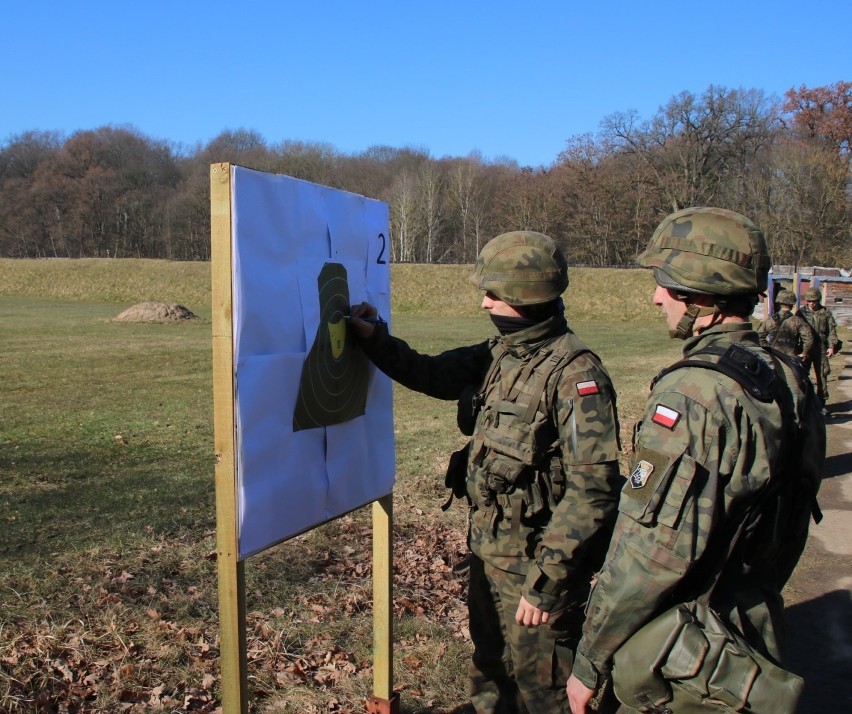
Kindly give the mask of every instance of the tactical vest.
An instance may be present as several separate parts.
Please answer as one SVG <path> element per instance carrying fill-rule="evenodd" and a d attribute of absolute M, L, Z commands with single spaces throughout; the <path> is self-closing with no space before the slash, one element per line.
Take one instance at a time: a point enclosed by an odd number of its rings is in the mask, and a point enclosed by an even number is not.
<path fill-rule="evenodd" d="M 571 332 L 555 337 L 527 359 L 519 359 L 507 352 L 499 342 L 493 347 L 494 361 L 476 398 L 479 407 L 474 434 L 470 446 L 467 482 L 468 495 L 475 506 L 482 509 L 493 508 L 496 502 L 504 513 L 523 502 L 524 516 L 530 518 L 553 509 L 565 492 L 565 475 L 562 466 L 557 430 L 548 408 L 553 404 L 558 373 L 579 355 L 591 351 Z"/>

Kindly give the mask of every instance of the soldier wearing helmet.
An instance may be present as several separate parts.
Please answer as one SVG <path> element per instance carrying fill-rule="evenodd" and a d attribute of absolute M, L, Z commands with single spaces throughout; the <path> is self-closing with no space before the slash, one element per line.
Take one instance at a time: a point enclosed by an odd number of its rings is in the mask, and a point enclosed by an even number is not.
<path fill-rule="evenodd" d="M 821 304 L 822 296 L 819 289 L 812 287 L 807 290 L 804 297 L 806 304 L 798 310 L 798 315 L 808 323 L 815 335 L 815 343 L 806 363 L 809 367 L 813 365 L 817 394 L 823 403 L 823 415 L 829 417 L 827 406 L 829 396 L 828 389 L 828 382 L 830 371 L 829 360 L 839 351 L 841 343 L 837 336 L 835 319 L 833 313 Z"/>
<path fill-rule="evenodd" d="M 615 693 L 628 710 L 686 712 L 714 709 L 721 692 L 739 692 L 746 698 L 754 672 L 736 658 L 710 673 L 710 689 L 701 696 L 699 687 L 680 686 L 677 674 L 693 667 L 689 682 L 704 682 L 705 665 L 697 660 L 688 665 L 684 656 L 698 650 L 697 641 L 678 648 L 669 629 L 653 642 L 645 638 L 640 662 L 619 657 L 619 651 L 641 628 L 676 605 L 701 600 L 762 655 L 783 664 L 781 591 L 803 549 L 824 461 L 826 433 L 815 396 L 799 361 L 762 345 L 748 318 L 767 283 L 769 256 L 762 232 L 746 217 L 728 210 L 701 207 L 682 210 L 667 217 L 656 230 L 646 251 L 639 258 L 640 265 L 653 269 L 657 287 L 652 300 L 663 309 L 672 337 L 684 340 L 683 358 L 660 373 L 653 382 L 645 411 L 634 432 L 630 472 L 622 493 L 614 534 L 587 607 L 587 619 L 567 687 L 572 714 L 584 714 L 594 692 L 611 677 Z M 786 701 L 778 702 L 778 711 L 792 711 L 797 695 L 793 685 Z"/>
<path fill-rule="evenodd" d="M 352 307 L 349 319 L 367 356 L 386 374 L 407 387 L 441 399 L 459 400 L 466 417 L 458 422 L 471 441 L 451 458 L 447 484 L 469 504 L 469 627 L 475 649 L 469 671 L 471 700 L 478 713 L 515 712 L 555 713 L 568 711 L 564 683 L 570 671 L 592 573 L 601 565 L 615 517 L 622 479 L 618 470 L 619 437 L 615 390 L 599 359 L 568 329 L 561 296 L 568 284 L 568 264 L 554 241 L 539 232 L 515 231 L 497 236 L 482 249 L 470 279 L 484 294 L 481 307 L 488 312 L 499 334 L 486 341 L 433 356 L 418 354 L 403 341 L 388 334 L 387 327 L 364 321 L 377 315 L 374 307 L 364 303 Z"/>
<path fill-rule="evenodd" d="M 765 347 L 770 346 L 785 353 L 796 357 L 804 363 L 811 353 L 815 343 L 815 336 L 809 324 L 801 317 L 792 311 L 797 302 L 795 294 L 791 290 L 781 289 L 774 300 L 777 307 L 776 312 L 762 321 L 757 330 L 760 338 L 761 345 Z"/>

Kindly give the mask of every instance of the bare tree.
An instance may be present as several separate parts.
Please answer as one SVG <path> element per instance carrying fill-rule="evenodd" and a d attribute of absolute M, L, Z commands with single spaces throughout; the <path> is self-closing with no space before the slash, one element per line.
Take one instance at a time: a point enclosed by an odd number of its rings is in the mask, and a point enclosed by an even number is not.
<path fill-rule="evenodd" d="M 845 265 L 852 257 L 850 247 L 849 197 L 847 191 L 847 160 L 838 154 L 835 146 L 799 141 L 792 137 L 777 142 L 767 165 L 760 174 L 762 203 L 759 208 L 758 222 L 766 233 L 774 260 L 792 265 L 807 265 L 838 262 Z"/>
<path fill-rule="evenodd" d="M 391 245 L 391 259 L 395 262 L 415 262 L 417 258 L 417 182 L 413 174 L 405 169 L 397 178 L 391 191 L 390 208 L 390 226 L 392 238 Z"/>
<path fill-rule="evenodd" d="M 640 123 L 635 112 L 613 114 L 602 121 L 602 131 L 616 149 L 640 157 L 654 176 L 659 190 L 666 196 L 670 210 L 678 210 L 686 206 L 718 203 L 722 188 L 731 176 L 743 176 L 748 169 L 748 161 L 770 140 L 777 121 L 777 107 L 758 90 L 728 90 L 711 86 L 700 99 L 687 91 L 674 98 L 649 121 Z"/>
<path fill-rule="evenodd" d="M 436 262 L 436 254 L 444 218 L 444 192 L 442 175 L 439 167 L 435 162 L 425 161 L 420 165 L 417 175 L 417 213 L 419 220 L 418 232 L 422 235 L 423 254 L 419 258 L 428 263 Z"/>

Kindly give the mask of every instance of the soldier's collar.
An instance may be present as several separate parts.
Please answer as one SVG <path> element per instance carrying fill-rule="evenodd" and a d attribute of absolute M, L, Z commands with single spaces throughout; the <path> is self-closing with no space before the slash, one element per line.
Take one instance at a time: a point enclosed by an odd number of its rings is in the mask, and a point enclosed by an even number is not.
<path fill-rule="evenodd" d="M 551 316 L 543 321 L 518 332 L 501 337 L 500 340 L 507 351 L 519 357 L 539 349 L 543 343 L 555 337 L 568 332 L 567 321 L 562 313 Z"/>
<path fill-rule="evenodd" d="M 684 343 L 683 355 L 688 356 L 698 350 L 719 341 L 729 342 L 733 341 L 747 343 L 759 344 L 758 336 L 751 323 L 745 322 L 735 322 L 721 323 L 701 332 L 700 334 L 686 339 Z"/>

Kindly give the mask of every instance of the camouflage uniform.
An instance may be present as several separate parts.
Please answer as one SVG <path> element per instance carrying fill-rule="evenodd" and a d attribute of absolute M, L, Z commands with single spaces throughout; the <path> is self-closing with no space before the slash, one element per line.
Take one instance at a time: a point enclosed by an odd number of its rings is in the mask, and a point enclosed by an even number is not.
<path fill-rule="evenodd" d="M 468 539 L 472 554 L 468 600 L 471 635 L 475 649 L 470 669 L 471 699 L 478 714 L 568 712 L 564 682 L 570 672 L 592 574 L 601 564 L 611 533 L 622 478 L 618 475 L 618 425 L 613 385 L 600 362 L 569 329 L 561 310 L 522 330 L 433 356 L 419 354 L 380 326 L 371 339 L 361 341 L 366 353 L 384 373 L 409 388 L 442 399 L 459 399 L 470 385 L 478 386 L 479 409 L 470 446 L 466 482 L 470 506 Z M 527 628 L 514 621 L 520 598 L 550 614 L 548 624 Z"/>
<path fill-rule="evenodd" d="M 811 354 L 815 344 L 815 339 L 813 331 L 807 322 L 798 315 L 790 311 L 780 311 L 762 321 L 757 331 L 759 335 L 761 346 L 770 346 L 792 356 L 797 356 Z"/>
<path fill-rule="evenodd" d="M 804 360 L 811 351 L 816 340 L 810 327 L 807 323 L 792 312 L 792 307 L 796 305 L 797 299 L 792 291 L 785 289 L 778 292 L 775 302 L 785 307 L 763 321 L 758 328 L 761 346 L 766 347 L 770 346 L 785 353 Z"/>
<path fill-rule="evenodd" d="M 830 371 L 829 359 L 826 353 L 829 348 L 836 348 L 839 342 L 836 331 L 836 322 L 832 312 L 820 304 L 813 311 L 806 305 L 799 308 L 798 315 L 810 325 L 816 337 L 814 346 L 810 353 L 810 361 L 813 365 L 815 376 L 817 394 L 824 404 L 829 400 L 828 383 Z M 806 299 L 820 299 L 820 293 L 815 290 L 813 296 L 809 289 Z"/>
<path fill-rule="evenodd" d="M 789 413 L 805 405 L 805 394 L 791 367 L 761 348 L 758 336 L 744 316 L 741 321 L 715 324 L 685 341 L 686 358 L 708 348 L 743 347 L 784 377 L 777 400 L 762 401 L 752 396 L 736 379 L 709 368 L 686 366 L 666 373 L 654 383 L 643 417 L 634 430 L 631 474 L 622 492 L 615 530 L 601 573 L 589 599 L 584 633 L 575 659 L 574 676 L 588 688 L 596 689 L 608 674 L 615 651 L 648 620 L 677 603 L 689 601 L 710 590 L 713 573 L 726 563 L 709 603 L 725 621 L 734 626 L 757 650 L 779 662 L 782 656 L 782 599 L 780 593 L 804 546 L 810 514 L 792 516 L 789 510 L 812 502 L 819 481 L 815 477 L 804 495 L 792 489 L 796 478 L 783 478 L 785 467 L 797 457 L 786 448 L 792 443 Z M 639 264 L 654 268 L 658 284 L 683 292 L 725 288 L 711 281 L 730 280 L 730 293 L 717 294 L 724 310 L 725 301 L 755 296 L 764 289 L 768 261 L 762 236 L 746 218 L 721 209 L 690 209 L 674 215 L 661 225 Z M 777 500 L 761 504 L 762 525 L 726 561 L 727 549 L 747 508 L 756 501 L 771 482 L 782 484 Z M 824 455 L 824 427 L 817 411 L 810 410 L 808 428 L 813 429 L 813 467 L 819 469 Z M 676 700 L 667 704 L 673 712 L 682 712 L 675 693 Z M 738 314 L 747 313 L 750 303 L 740 303 Z M 713 361 L 706 353 L 693 359 Z"/>

